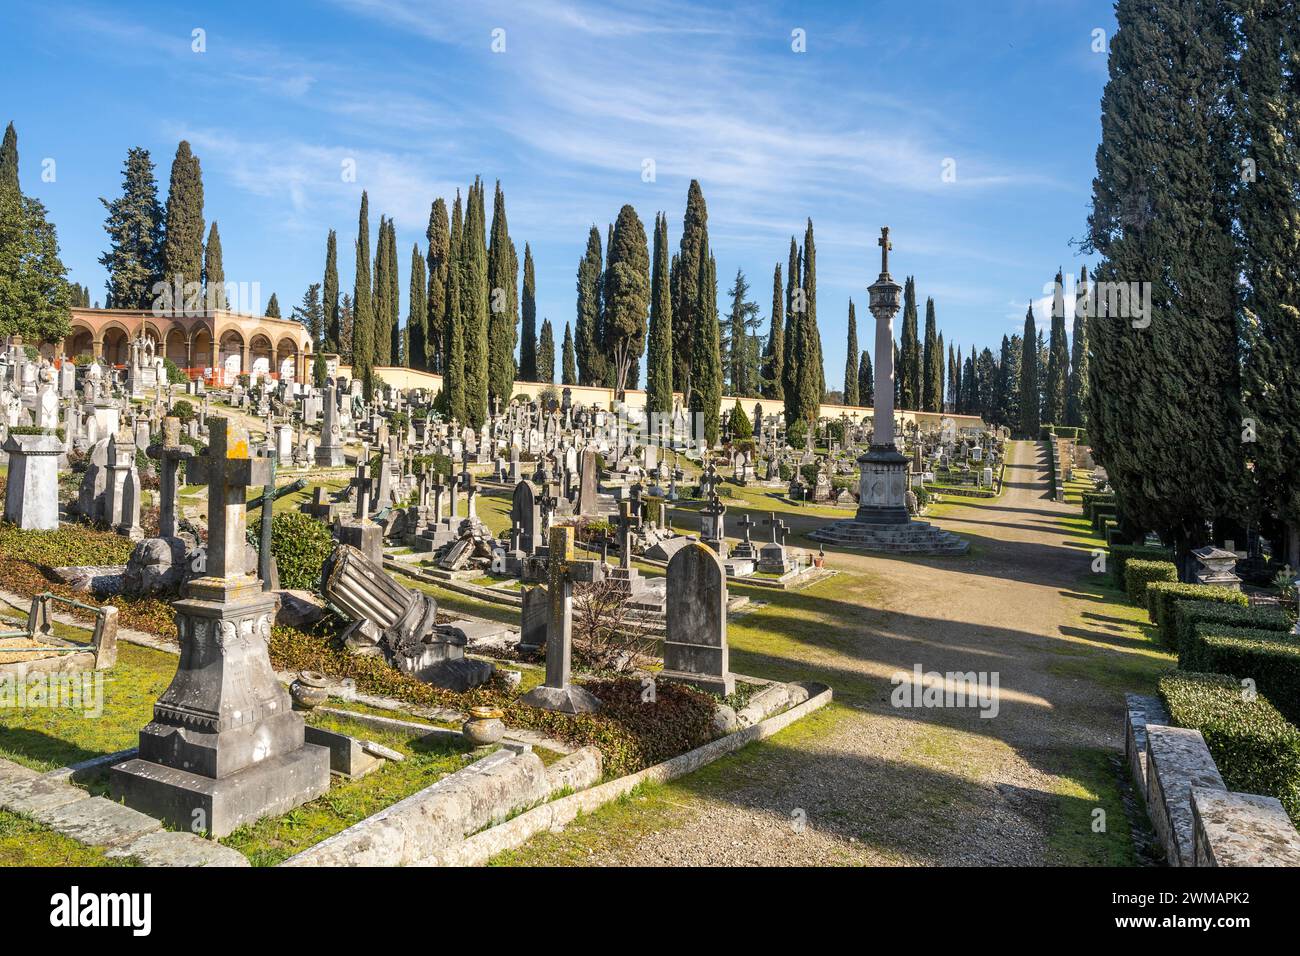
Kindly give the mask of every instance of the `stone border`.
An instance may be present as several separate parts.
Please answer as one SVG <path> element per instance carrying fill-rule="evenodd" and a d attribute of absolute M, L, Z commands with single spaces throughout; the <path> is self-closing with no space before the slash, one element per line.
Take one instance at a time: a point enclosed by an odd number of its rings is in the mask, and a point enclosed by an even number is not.
<path fill-rule="evenodd" d="M 699 769 L 751 743 L 771 736 L 798 720 L 830 703 L 833 698 L 833 689 L 824 685 L 816 685 L 824 688 L 802 703 L 784 712 L 646 769 L 539 806 L 507 821 L 472 835 L 420 861 L 420 865 L 445 866 L 478 866 L 501 852 L 519 847 L 536 834 L 545 831 L 560 831 L 580 814 L 589 813 L 647 783 L 665 783 Z"/>

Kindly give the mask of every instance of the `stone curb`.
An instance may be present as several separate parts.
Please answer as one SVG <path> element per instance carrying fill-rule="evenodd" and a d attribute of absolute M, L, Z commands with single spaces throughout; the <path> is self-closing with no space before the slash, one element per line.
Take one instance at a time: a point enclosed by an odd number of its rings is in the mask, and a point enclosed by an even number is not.
<path fill-rule="evenodd" d="M 542 805 L 448 847 L 422 861 L 421 865 L 444 866 L 479 866 L 501 852 L 519 847 L 533 836 L 544 831 L 558 832 L 580 814 L 593 812 L 601 806 L 626 794 L 644 783 L 664 783 L 694 771 L 755 741 L 769 737 L 805 716 L 830 703 L 833 697 L 833 689 L 826 687 L 813 697 L 783 713 L 643 770 Z"/>

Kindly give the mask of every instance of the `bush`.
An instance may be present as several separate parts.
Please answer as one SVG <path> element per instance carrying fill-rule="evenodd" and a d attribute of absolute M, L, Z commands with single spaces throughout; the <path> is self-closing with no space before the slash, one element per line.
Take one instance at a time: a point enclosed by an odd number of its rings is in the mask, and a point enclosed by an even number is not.
<path fill-rule="evenodd" d="M 1092 521 L 1092 507 L 1097 504 L 1101 503 L 1106 504 L 1115 504 L 1115 495 L 1110 492 L 1083 492 L 1081 495 L 1081 503 L 1084 516 L 1087 520 Z"/>
<path fill-rule="evenodd" d="M 328 527 L 311 516 L 295 511 L 287 511 L 272 516 L 272 550 L 279 576 L 281 587 L 290 589 L 319 590 L 322 565 L 334 548 L 334 540 Z M 262 519 L 260 515 L 250 525 L 250 539 L 256 543 L 260 541 Z"/>
<path fill-rule="evenodd" d="M 1249 604 L 1245 594 L 1227 588 L 1193 584 L 1154 581 L 1147 585 L 1147 603 L 1150 620 L 1157 625 L 1163 644 L 1172 650 L 1176 648 L 1176 635 L 1173 630 L 1173 606 L 1176 601 L 1185 599 L 1211 601 L 1245 607 Z"/>
<path fill-rule="evenodd" d="M 730 435 L 732 442 L 739 442 L 752 437 L 753 433 L 752 423 L 738 399 L 734 405 L 729 418 Z"/>
<path fill-rule="evenodd" d="M 1138 559 L 1154 561 L 1170 561 L 1173 556 L 1171 550 L 1163 548 L 1156 548 L 1137 545 L 1116 545 L 1110 547 L 1109 556 L 1110 570 L 1115 588 L 1124 589 L 1125 583 L 1124 573 L 1126 564 L 1129 559 Z"/>
<path fill-rule="evenodd" d="M 1159 680 L 1159 689 L 1175 725 L 1201 731 L 1226 786 L 1233 791 L 1272 796 L 1280 800 L 1293 821 L 1300 821 L 1300 732 L 1261 694 L 1247 700 L 1242 687 L 1234 678 L 1226 675 L 1175 671 Z"/>
<path fill-rule="evenodd" d="M 183 371 L 169 358 L 164 358 L 163 363 L 166 376 L 169 383 L 176 384 L 186 384 L 189 380 L 188 375 Z"/>
<path fill-rule="evenodd" d="M 806 442 L 808 426 L 806 421 L 802 419 L 797 419 L 786 428 L 786 441 L 789 446 L 793 448 L 803 448 Z"/>
<path fill-rule="evenodd" d="M 1173 632 L 1177 649 L 1181 654 L 1187 647 L 1195 627 L 1204 624 L 1219 628 L 1244 628 L 1272 632 L 1289 632 L 1291 623 L 1280 608 L 1243 606 L 1217 602 L 1181 599 L 1174 602 L 1173 611 Z"/>
<path fill-rule="evenodd" d="M 183 425 L 194 419 L 196 414 L 193 404 L 185 400 L 177 400 L 171 408 L 171 415 L 179 419 Z"/>
<path fill-rule="evenodd" d="M 1105 519 L 1118 520 L 1117 505 L 1113 502 L 1097 502 L 1093 504 L 1091 522 L 1094 530 L 1100 534 L 1104 528 Z"/>
<path fill-rule="evenodd" d="M 1199 623 L 1180 649 L 1179 667 L 1187 670 L 1227 674 L 1240 680 L 1253 679 L 1257 688 L 1292 724 L 1300 720 L 1300 641 L 1293 640 L 1287 632 L 1247 627 L 1229 627 L 1213 623 Z"/>
<path fill-rule="evenodd" d="M 1140 605 L 1144 602 L 1148 585 L 1153 582 L 1177 582 L 1177 568 L 1172 562 L 1137 559 L 1130 559 L 1126 562 L 1124 576 L 1125 588 L 1130 602 Z"/>

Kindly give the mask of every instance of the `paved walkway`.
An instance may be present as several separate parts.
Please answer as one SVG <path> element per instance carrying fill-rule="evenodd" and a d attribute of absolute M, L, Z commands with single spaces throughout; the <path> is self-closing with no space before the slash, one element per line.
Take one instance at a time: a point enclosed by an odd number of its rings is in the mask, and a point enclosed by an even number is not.
<path fill-rule="evenodd" d="M 836 706 L 764 743 L 645 796 L 640 813 L 612 809 L 576 823 L 564 834 L 539 837 L 514 857 L 521 862 L 582 862 L 598 865 L 882 864 L 1012 864 L 1124 862 L 1131 858 L 1119 791 L 1123 684 L 1134 666 L 1145 674 L 1160 664 L 1127 617 L 1115 616 L 1090 584 L 1090 549 L 1060 523 L 1078 508 L 1048 499 L 1045 453 L 1037 443 L 1015 443 L 1010 449 L 1004 494 L 999 500 L 944 505 L 937 524 L 972 537 L 970 556 L 901 560 L 828 549 L 828 565 L 842 572 L 831 580 L 732 621 L 732 666 L 736 671 L 784 678 L 815 677 L 835 687 Z M 996 672 L 999 683 L 999 713 L 985 719 L 975 708 L 902 709 L 891 706 L 891 676 L 918 666 L 927 671 Z M 1096 806 L 1110 806 L 1110 836 L 1093 834 L 1089 825 Z M 826 519 L 787 517 L 797 533 L 806 532 Z"/>

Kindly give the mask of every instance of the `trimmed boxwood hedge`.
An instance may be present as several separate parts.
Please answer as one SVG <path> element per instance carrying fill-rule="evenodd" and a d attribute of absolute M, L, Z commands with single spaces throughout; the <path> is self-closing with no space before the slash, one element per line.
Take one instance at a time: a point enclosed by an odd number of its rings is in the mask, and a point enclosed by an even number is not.
<path fill-rule="evenodd" d="M 1110 548 L 1110 567 L 1111 579 L 1120 590 L 1124 590 L 1124 565 L 1132 558 L 1138 558 L 1144 561 L 1173 561 L 1174 552 L 1166 548 L 1153 548 L 1140 544 L 1113 544 Z"/>
<path fill-rule="evenodd" d="M 1241 684 L 1232 676 L 1178 671 L 1160 678 L 1159 689 L 1175 725 L 1200 731 L 1227 787 L 1233 791 L 1272 796 L 1280 800 L 1293 821 L 1300 821 L 1300 732 L 1261 693 L 1247 700 Z"/>
<path fill-rule="evenodd" d="M 1129 599 L 1132 603 L 1140 605 L 1144 602 L 1148 584 L 1156 582 L 1177 582 L 1177 568 L 1171 561 L 1149 560 L 1131 558 L 1126 562 L 1124 577 L 1125 588 Z"/>
<path fill-rule="evenodd" d="M 1244 628 L 1274 632 L 1288 632 L 1291 626 L 1286 614 L 1278 607 L 1254 607 L 1208 601 L 1182 599 L 1174 601 L 1173 612 L 1173 630 L 1177 651 L 1183 652 L 1191 638 L 1193 627 L 1202 624 L 1216 625 L 1220 628 Z"/>
<path fill-rule="evenodd" d="M 1091 521 L 1093 517 L 1092 512 L 1093 507 L 1098 504 L 1114 504 L 1116 500 L 1113 492 L 1083 492 L 1081 495 L 1081 503 L 1084 516 L 1087 520 Z"/>
<path fill-rule="evenodd" d="M 1104 523 L 1106 519 L 1117 520 L 1117 506 L 1114 502 L 1109 503 L 1099 502 L 1093 505 L 1091 512 L 1091 522 L 1092 526 L 1097 533 L 1102 533 L 1104 529 Z"/>
<path fill-rule="evenodd" d="M 1163 643 L 1170 649 L 1176 649 L 1176 636 L 1174 632 L 1173 609 L 1174 602 L 1184 599 L 1211 601 L 1245 607 L 1249 604 L 1246 595 L 1239 591 L 1221 587 L 1175 582 L 1154 581 L 1148 584 L 1146 591 L 1147 604 L 1150 620 L 1157 625 Z"/>
<path fill-rule="evenodd" d="M 1257 689 L 1293 724 L 1300 720 L 1300 641 L 1293 639 L 1289 633 L 1255 628 L 1231 627 L 1210 623 L 1199 623 L 1180 652 L 1179 667 L 1189 670 L 1227 674 L 1239 679 L 1252 679 Z"/>

